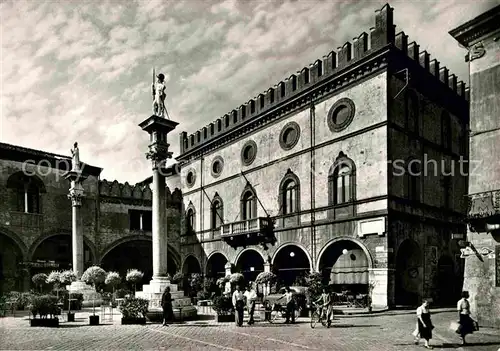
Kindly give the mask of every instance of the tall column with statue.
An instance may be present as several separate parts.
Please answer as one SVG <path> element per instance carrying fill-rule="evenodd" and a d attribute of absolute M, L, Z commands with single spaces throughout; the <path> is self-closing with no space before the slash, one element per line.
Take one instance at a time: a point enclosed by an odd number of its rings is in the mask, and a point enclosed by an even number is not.
<path fill-rule="evenodd" d="M 72 264 L 73 270 L 78 280 L 74 282 L 67 289 L 72 293 L 82 293 L 84 298 L 84 305 L 89 305 L 95 293 L 95 289 L 82 281 L 80 279 L 84 271 L 84 258 L 83 235 L 83 227 L 81 213 L 82 202 L 85 195 L 83 185 L 84 180 L 87 179 L 87 175 L 83 172 L 81 165 L 78 144 L 76 141 L 71 152 L 72 155 L 71 170 L 65 174 L 65 178 L 70 181 L 70 187 L 68 197 L 71 201 L 72 209 Z"/>
<path fill-rule="evenodd" d="M 166 215 L 166 193 L 165 166 L 167 159 L 172 157 L 167 140 L 167 134 L 175 129 L 178 123 L 166 118 L 167 114 L 165 104 L 165 86 L 163 81 L 164 75 L 160 73 L 157 77 L 158 81 L 153 84 L 153 110 L 154 114 L 138 125 L 149 134 L 150 140 L 149 149 L 145 157 L 151 162 L 153 176 L 152 193 L 152 256 L 153 276 L 149 285 L 143 285 L 143 291 L 136 292 L 136 297 L 141 297 L 149 300 L 149 306 L 150 318 L 161 311 L 161 298 L 165 288 L 169 285 L 174 301 L 174 314 L 177 318 L 181 312 L 184 317 L 196 316 L 196 311 L 189 298 L 185 298 L 183 292 L 178 290 L 176 285 L 170 283 L 167 274 L 167 261 L 168 245 Z"/>

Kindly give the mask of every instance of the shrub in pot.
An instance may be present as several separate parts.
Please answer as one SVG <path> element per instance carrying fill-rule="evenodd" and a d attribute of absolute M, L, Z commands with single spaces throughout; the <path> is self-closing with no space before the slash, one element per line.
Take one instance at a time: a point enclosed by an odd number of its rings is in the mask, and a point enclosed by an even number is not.
<path fill-rule="evenodd" d="M 108 272 L 108 273 L 105 280 L 105 284 L 112 287 L 111 306 L 114 307 L 115 301 L 115 289 L 121 282 L 121 278 L 118 272 Z"/>
<path fill-rule="evenodd" d="M 47 275 L 43 273 L 38 273 L 40 274 L 36 274 L 32 277 L 32 281 L 39 290 L 40 294 L 42 291 L 43 287 L 46 283 L 48 277 Z"/>
<path fill-rule="evenodd" d="M 92 266 L 87 269 L 82 275 L 81 279 L 88 284 L 91 284 L 95 289 L 97 284 L 104 282 L 106 277 L 106 273 L 101 267 L 97 266 Z M 99 316 L 95 314 L 95 300 L 96 294 L 93 294 L 93 315 L 89 317 L 89 325 L 99 325 Z"/>
<path fill-rule="evenodd" d="M 56 316 L 60 314 L 60 309 L 57 305 L 58 301 L 57 297 L 52 295 L 33 295 L 30 300 L 29 308 L 32 315 L 33 315 L 33 319 L 30 319 L 30 326 L 59 327 L 59 322 Z"/>
<path fill-rule="evenodd" d="M 140 271 L 136 269 L 130 269 L 132 270 L 128 270 L 126 276 L 126 281 L 132 283 L 134 287 L 134 294 L 136 291 L 136 287 L 139 282 L 141 282 L 144 274 Z"/>
<path fill-rule="evenodd" d="M 121 324 L 146 324 L 146 315 L 148 311 L 148 307 L 149 301 L 145 299 L 133 297 L 127 297 L 120 305 L 120 312 L 122 313 L 122 317 Z"/>
<path fill-rule="evenodd" d="M 212 307 L 216 314 L 216 322 L 234 322 L 235 320 L 234 307 L 232 303 L 231 297 L 225 296 L 217 296 L 213 298 Z"/>
<path fill-rule="evenodd" d="M 52 287 L 52 288 L 56 293 L 57 298 L 59 298 L 59 288 L 61 284 L 61 280 L 60 278 L 61 272 L 57 271 L 53 271 L 47 276 L 46 283 L 53 286 Z"/>
<path fill-rule="evenodd" d="M 81 299 L 79 309 L 81 309 L 81 305 L 83 300 L 83 294 L 72 294 L 68 291 L 64 290 L 63 295 L 63 309 L 66 304 L 68 309 L 67 318 L 68 322 L 73 322 L 75 319 L 75 313 L 71 312 L 72 303 L 77 301 L 72 301 L 72 296 L 74 300 L 76 295 L 81 295 Z M 67 270 L 60 273 L 58 277 L 60 285 L 65 286 L 69 285 L 73 282 L 77 280 L 76 274 L 71 270 Z M 76 303 L 75 308 L 76 310 Z"/>

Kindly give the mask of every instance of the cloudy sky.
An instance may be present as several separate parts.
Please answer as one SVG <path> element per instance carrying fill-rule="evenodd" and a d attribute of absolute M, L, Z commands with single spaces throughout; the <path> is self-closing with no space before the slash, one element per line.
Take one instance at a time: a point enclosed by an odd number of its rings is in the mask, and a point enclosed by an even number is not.
<path fill-rule="evenodd" d="M 172 118 L 180 123 L 171 136 L 172 151 L 177 155 L 180 131 L 193 132 L 233 109 L 295 72 L 374 26 L 374 11 L 382 7 L 385 1 L 336 1 L 304 0 L 296 1 L 248 0 L 208 1 L 195 0 L 179 1 L 125 0 L 101 1 L 65 0 L 56 1 L 0 1 L 1 78 L 0 83 L 0 141 L 67 155 L 74 141 L 79 141 L 82 161 L 104 168 L 103 178 L 135 183 L 150 175 L 150 167 L 145 158 L 148 136 L 136 125 L 151 115 L 151 86 L 153 66 L 167 77 L 167 109 Z M 398 31 L 402 30 L 460 77 L 467 81 L 467 66 L 464 60 L 465 50 L 448 34 L 449 30 L 497 5 L 499 1 L 444 0 L 428 1 L 392 1 Z"/>

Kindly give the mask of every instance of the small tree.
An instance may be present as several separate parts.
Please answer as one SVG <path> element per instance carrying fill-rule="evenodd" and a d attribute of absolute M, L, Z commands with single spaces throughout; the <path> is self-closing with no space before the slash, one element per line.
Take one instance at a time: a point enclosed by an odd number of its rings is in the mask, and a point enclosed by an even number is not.
<path fill-rule="evenodd" d="M 121 282 L 121 278 L 118 272 L 109 272 L 108 273 L 105 280 L 105 284 L 112 287 L 112 293 L 113 291 L 112 300 L 114 303 L 114 297 L 116 285 L 117 287 Z"/>
<path fill-rule="evenodd" d="M 105 281 L 106 276 L 106 272 L 100 267 L 98 266 L 92 266 L 87 269 L 83 274 L 81 278 L 85 283 L 90 284 L 96 289 L 96 285 Z M 93 315 L 95 315 L 95 297 L 96 293 L 94 293 L 93 296 Z"/>
<path fill-rule="evenodd" d="M 76 274 L 71 270 L 67 270 L 60 273 L 59 278 L 60 284 L 63 286 L 69 285 L 73 282 L 77 280 Z M 68 313 L 70 313 L 71 309 L 71 293 L 69 290 L 68 295 Z"/>
<path fill-rule="evenodd" d="M 317 299 L 322 292 L 323 285 L 322 282 L 323 279 L 321 273 L 315 272 L 309 274 L 306 278 L 306 284 L 308 288 L 307 292 L 310 299 L 313 300 Z"/>
<path fill-rule="evenodd" d="M 190 279 L 190 288 L 192 296 L 196 296 L 197 293 L 203 289 L 203 278 L 201 274 L 197 273 L 192 273 Z"/>
<path fill-rule="evenodd" d="M 175 273 L 171 280 L 172 284 L 182 284 L 184 278 L 184 274 L 180 272 L 176 272 L 178 273 Z"/>
<path fill-rule="evenodd" d="M 40 292 L 42 292 L 42 288 L 45 283 L 46 285 L 46 283 L 48 276 L 44 273 L 38 273 L 40 274 L 36 274 L 32 277 L 32 281 L 35 285 L 35 286 L 39 288 Z"/>
<path fill-rule="evenodd" d="M 56 294 L 58 300 L 59 298 L 59 288 L 61 283 L 60 280 L 60 276 L 61 272 L 57 271 L 52 271 L 48 276 L 46 280 L 46 283 L 52 285 L 54 291 L 55 290 L 56 290 Z"/>
<path fill-rule="evenodd" d="M 231 284 L 231 288 L 233 290 L 237 284 L 242 289 L 245 283 L 245 279 L 242 273 L 233 273 L 229 275 L 229 281 Z"/>
<path fill-rule="evenodd" d="M 128 270 L 126 276 L 126 280 L 134 285 L 134 294 L 136 291 L 136 284 L 139 283 L 142 279 L 144 274 L 140 271 L 136 269 L 130 269 L 132 270 Z"/>

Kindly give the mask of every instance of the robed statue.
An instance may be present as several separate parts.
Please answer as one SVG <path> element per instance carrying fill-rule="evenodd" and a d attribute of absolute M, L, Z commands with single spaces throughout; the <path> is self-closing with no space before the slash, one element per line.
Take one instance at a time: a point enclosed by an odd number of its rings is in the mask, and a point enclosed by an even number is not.
<path fill-rule="evenodd" d="M 74 143 L 74 147 L 75 148 L 71 149 L 72 159 L 72 171 L 79 171 L 80 169 L 80 163 L 79 154 L 78 143 L 76 142 Z"/>
<path fill-rule="evenodd" d="M 156 76 L 157 80 L 152 84 L 153 106 L 153 114 L 160 117 L 168 118 L 168 114 L 165 106 L 166 90 L 165 81 L 164 83 L 165 76 L 161 73 Z M 153 76 L 154 78 L 154 71 Z"/>

